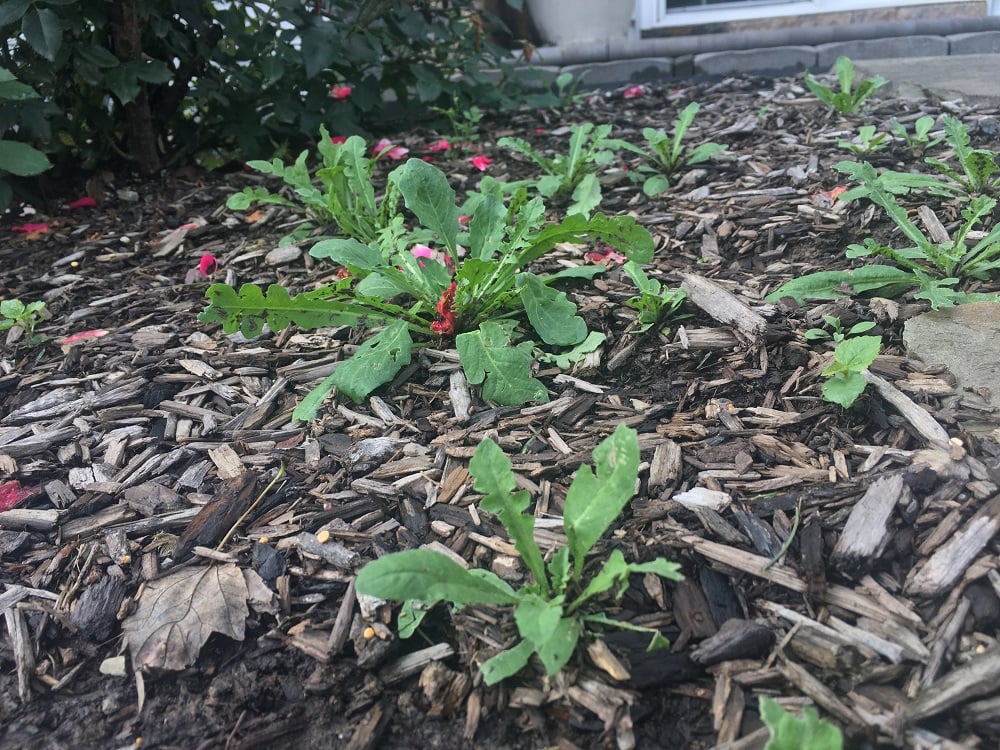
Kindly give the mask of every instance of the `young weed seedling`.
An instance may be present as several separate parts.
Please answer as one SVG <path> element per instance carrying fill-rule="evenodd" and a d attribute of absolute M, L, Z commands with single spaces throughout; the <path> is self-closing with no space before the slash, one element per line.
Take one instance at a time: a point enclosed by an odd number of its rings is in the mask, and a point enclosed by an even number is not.
<path fill-rule="evenodd" d="M 452 106 L 447 108 L 434 107 L 430 109 L 442 115 L 448 120 L 450 131 L 456 148 L 462 151 L 468 150 L 473 144 L 479 140 L 479 125 L 484 115 L 483 111 L 477 106 L 473 105 L 467 108 L 462 108 L 457 100 L 453 100 Z"/>
<path fill-rule="evenodd" d="M 871 265 L 848 271 L 823 271 L 790 280 L 766 298 L 772 302 L 789 295 L 802 305 L 806 299 L 831 299 L 875 291 L 887 297 L 896 296 L 916 286 L 915 298 L 928 300 L 934 309 L 975 301 L 996 301 L 997 295 L 965 292 L 952 287 L 967 278 L 986 280 L 1000 267 L 1000 224 L 996 226 L 972 243 L 970 233 L 991 215 L 997 203 L 995 199 L 980 195 L 968 200 L 961 213 L 963 221 L 949 242 L 933 242 L 911 219 L 896 197 L 917 190 L 933 195 L 955 195 L 961 188 L 926 175 L 887 171 L 879 173 L 870 164 L 844 161 L 835 167 L 861 184 L 839 196 L 842 201 L 865 197 L 883 209 L 913 246 L 898 248 L 880 244 L 871 238 L 847 247 L 846 257 L 882 256 L 895 265 Z"/>
<path fill-rule="evenodd" d="M 42 341 L 43 337 L 34 335 L 35 327 L 46 318 L 45 301 L 39 301 L 31 302 L 26 305 L 17 298 L 0 301 L 0 331 L 17 328 L 27 336 L 27 344 L 33 345 Z M 17 339 L 19 335 L 15 334 L 13 340 Z"/>
<path fill-rule="evenodd" d="M 845 409 L 850 407 L 865 389 L 867 382 L 863 373 L 872 363 L 878 355 L 881 347 L 881 336 L 860 336 L 846 339 L 839 342 L 834 352 L 834 360 L 822 373 L 828 380 L 823 384 L 822 393 L 825 400 L 841 405 Z"/>
<path fill-rule="evenodd" d="M 844 55 L 836 60 L 834 67 L 841 91 L 836 91 L 820 83 L 809 72 L 805 73 L 804 81 L 808 89 L 824 104 L 842 114 L 854 114 L 859 110 L 864 101 L 870 97 L 873 92 L 888 82 L 885 78 L 878 76 L 863 80 L 857 87 L 852 90 L 855 75 L 855 71 L 852 61 Z"/>
<path fill-rule="evenodd" d="M 624 141 L 609 138 L 612 128 L 610 124 L 596 126 L 591 122 L 570 126 L 569 151 L 565 154 L 557 154 L 550 158 L 538 152 L 525 139 L 509 137 L 500 138 L 497 143 L 500 147 L 508 148 L 527 157 L 537 165 L 545 174 L 537 180 L 536 188 L 539 195 L 546 198 L 554 197 L 561 200 L 571 200 L 566 213 L 587 216 L 601 203 L 601 187 L 597 175 L 598 171 L 614 159 L 614 150 L 625 147 Z"/>
<path fill-rule="evenodd" d="M 389 600 L 403 601 L 401 635 L 413 633 L 425 611 L 442 601 L 456 607 L 472 604 L 512 605 L 514 620 L 522 640 L 518 644 L 493 656 L 481 665 L 484 682 L 490 686 L 518 673 L 536 653 L 549 676 L 557 674 L 568 662 L 589 626 L 616 627 L 650 634 L 650 649 L 669 646 L 659 631 L 610 619 L 595 605 L 594 599 L 610 591 L 619 600 L 628 588 L 631 574 L 653 573 L 669 580 L 680 580 L 679 566 L 660 558 L 641 564 L 627 563 L 620 549 L 613 550 L 595 574 L 585 575 L 585 559 L 620 514 L 633 495 L 638 474 L 639 451 L 636 431 L 621 425 L 592 452 L 597 473 L 586 464 L 579 468 L 566 496 L 563 519 L 568 545 L 557 550 L 547 563 L 533 536 L 535 517 L 529 510 L 530 498 L 528 491 L 515 491 L 516 483 L 509 458 L 489 439 L 479 444 L 469 466 L 476 491 L 485 493 L 479 508 L 496 515 L 508 532 L 533 580 L 517 590 L 487 570 L 468 570 L 440 553 L 428 550 L 411 550 L 389 554 L 366 565 L 356 579 L 357 592 Z"/>
<path fill-rule="evenodd" d="M 784 709 L 773 699 L 763 696 L 759 700 L 759 711 L 761 719 L 770 731 L 770 737 L 764 750 L 843 750 L 843 737 L 841 732 L 836 726 L 825 720 L 821 720 L 815 708 L 811 707 L 804 708 L 802 718 L 797 717 Z"/>
<path fill-rule="evenodd" d="M 912 134 L 900 123 L 894 119 L 890 122 L 890 128 L 893 135 L 899 138 L 912 150 L 925 152 L 944 141 L 944 135 L 932 138 L 930 133 L 935 123 L 935 118 L 925 114 L 914 122 L 914 129 Z"/>
<path fill-rule="evenodd" d="M 625 142 L 624 147 L 650 161 L 652 166 L 644 164 L 639 167 L 638 172 L 644 176 L 643 191 L 648 197 L 658 195 L 669 188 L 671 179 L 684 168 L 708 161 L 717 154 L 727 150 L 728 146 L 710 142 L 702 143 L 690 148 L 684 143 L 684 139 L 689 130 L 700 107 L 697 102 L 691 102 L 680 112 L 670 135 L 662 129 L 644 128 L 642 133 L 649 146 L 648 151 Z"/>
<path fill-rule="evenodd" d="M 559 101 L 561 106 L 566 107 L 573 105 L 579 104 L 585 100 L 589 95 L 588 93 L 579 93 L 578 90 L 585 78 L 589 70 L 585 70 L 576 76 L 570 72 L 564 72 L 558 75 L 555 80 L 555 94 Z"/>
<path fill-rule="evenodd" d="M 876 133 L 876 127 L 872 125 L 860 126 L 857 136 L 852 141 L 842 140 L 838 141 L 838 147 L 852 152 L 857 155 L 867 155 L 887 148 L 889 144 L 888 133 Z"/>
<path fill-rule="evenodd" d="M 636 334 L 644 333 L 672 315 L 680 306 L 686 297 L 686 293 L 678 289 L 673 290 L 666 288 L 657 280 L 649 278 L 638 263 L 629 260 L 623 265 L 623 269 L 637 287 L 639 294 L 628 300 L 626 304 L 638 311 Z"/>
<path fill-rule="evenodd" d="M 320 180 L 321 188 L 317 188 L 307 166 L 308 151 L 303 151 L 292 165 L 286 165 L 281 159 L 248 161 L 248 166 L 262 173 L 280 177 L 294 192 L 300 203 L 289 200 L 262 187 L 246 188 L 228 198 L 227 207 L 231 210 L 244 210 L 257 203 L 275 204 L 304 209 L 311 221 L 322 227 L 338 228 L 344 235 L 366 243 L 376 240 L 385 229 L 391 225 L 397 215 L 398 195 L 388 189 L 380 204 L 376 201 L 372 178 L 377 159 L 367 156 L 365 140 L 359 136 L 352 136 L 342 143 L 333 143 L 326 128 L 321 126 L 317 147 L 322 160 L 322 167 L 316 170 L 315 176 Z M 282 239 L 281 243 L 303 239 L 311 234 L 313 223 L 298 228 L 292 236 Z"/>
<path fill-rule="evenodd" d="M 943 120 L 946 141 L 951 148 L 961 168 L 961 173 L 944 160 L 928 157 L 925 162 L 958 185 L 969 198 L 986 193 L 996 193 L 1000 185 L 1000 176 L 994 177 L 1000 170 L 997 160 L 998 154 L 988 149 L 975 149 L 971 147 L 971 140 L 966 126 L 959 119 L 947 114 Z"/>
<path fill-rule="evenodd" d="M 823 320 L 830 329 L 829 331 L 823 328 L 811 328 L 805 331 L 804 336 L 807 340 L 840 342 L 849 337 L 856 336 L 873 329 L 876 324 L 872 321 L 862 321 L 855 324 L 849 329 L 845 330 L 839 318 L 824 314 Z"/>

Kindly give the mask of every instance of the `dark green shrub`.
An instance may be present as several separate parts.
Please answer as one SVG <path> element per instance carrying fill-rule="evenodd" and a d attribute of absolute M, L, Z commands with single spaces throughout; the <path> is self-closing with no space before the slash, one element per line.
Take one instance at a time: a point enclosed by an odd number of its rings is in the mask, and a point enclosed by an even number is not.
<path fill-rule="evenodd" d="M 323 124 L 337 134 L 367 133 L 389 127 L 384 95 L 391 90 L 397 99 L 393 107 L 401 123 L 412 124 L 415 110 L 446 103 L 512 104 L 520 92 L 509 83 L 493 84 L 480 70 L 485 66 L 500 67 L 501 49 L 489 42 L 471 0 L 408 2 L 401 0 L 259 0 L 161 0 L 8 0 L 0 3 L 0 25 L 10 40 L 0 53 L 0 63 L 37 92 L 57 110 L 48 125 L 35 123 L 45 141 L 44 149 L 64 166 L 89 168 L 127 158 L 143 171 L 155 171 L 167 160 L 177 162 L 197 155 L 210 163 L 219 159 L 269 157 L 277 150 L 299 150 Z M 332 85 L 351 86 L 350 97 L 335 100 L 330 94 Z"/>

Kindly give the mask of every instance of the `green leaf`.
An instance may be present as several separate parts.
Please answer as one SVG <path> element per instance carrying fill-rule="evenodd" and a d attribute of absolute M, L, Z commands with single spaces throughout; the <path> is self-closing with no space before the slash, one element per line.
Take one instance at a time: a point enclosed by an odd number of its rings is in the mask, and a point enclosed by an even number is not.
<path fill-rule="evenodd" d="M 397 617 L 397 624 L 398 634 L 401 639 L 406 639 L 412 636 L 416 631 L 430 610 L 430 607 L 419 601 L 415 600 L 408 600 L 403 602 Z"/>
<path fill-rule="evenodd" d="M 534 648 L 530 642 L 523 640 L 518 645 L 497 654 L 482 664 L 481 669 L 485 685 L 494 685 L 520 672 L 528 663 Z"/>
<path fill-rule="evenodd" d="M 316 416 L 320 407 L 334 386 L 334 373 L 331 373 L 309 392 L 306 396 L 295 408 L 292 413 L 292 418 L 304 422 L 311 422 Z"/>
<path fill-rule="evenodd" d="M 9 80 L 5 81 L 0 81 L 0 100 L 13 102 L 39 99 L 40 95 L 30 86 L 15 80 Z"/>
<path fill-rule="evenodd" d="M 514 612 L 514 616 L 520 635 L 537 649 L 550 640 L 556 631 L 563 616 L 562 607 L 558 599 L 549 600 L 535 595 L 530 595 L 523 598 L 518 604 Z"/>
<path fill-rule="evenodd" d="M 545 642 L 540 644 L 535 644 L 536 651 L 546 669 L 548 675 L 555 675 L 569 661 L 573 654 L 580 636 L 580 625 L 575 618 L 562 618 L 558 623 L 556 628 Z"/>
<path fill-rule="evenodd" d="M 786 711 L 774 700 L 762 695 L 759 704 L 760 717 L 770 731 L 770 738 L 765 746 L 765 750 L 843 750 L 843 737 L 839 729 L 828 721 L 819 719 L 817 711 L 811 707 L 804 708 L 801 719 Z"/>
<path fill-rule="evenodd" d="M 547 285 L 534 274 L 525 273 L 517 275 L 517 283 L 520 288 L 520 295 L 528 319 L 534 329 L 547 345 L 571 346 L 582 342 L 587 334 L 587 327 L 583 318 L 577 315 L 577 307 L 564 293 Z"/>
<path fill-rule="evenodd" d="M 613 433 L 593 450 L 593 457 L 596 468 L 596 476 L 589 466 L 581 465 L 567 493 L 564 509 L 564 526 L 573 559 L 575 575 L 580 576 L 586 555 L 618 516 L 633 495 L 638 474 L 639 456 L 637 432 L 620 424 Z"/>
<path fill-rule="evenodd" d="M 0 170 L 19 176 L 31 176 L 39 174 L 50 168 L 52 164 L 42 152 L 27 144 L 15 141 L 0 140 Z"/>
<path fill-rule="evenodd" d="M 790 280 L 766 297 L 767 301 L 776 302 L 785 297 L 792 297 L 800 306 L 810 299 L 835 299 L 881 289 L 888 295 L 897 294 L 904 289 L 917 285 L 918 281 L 912 273 L 893 266 L 883 265 L 870 265 L 850 271 L 822 271 Z"/>
<path fill-rule="evenodd" d="M 474 489 L 487 494 L 480 502 L 480 507 L 487 512 L 494 513 L 508 531 L 518 552 L 542 589 L 548 591 L 549 585 L 542 556 L 533 536 L 535 516 L 525 512 L 530 504 L 530 495 L 527 491 L 513 492 L 515 483 L 509 459 L 492 440 L 485 439 L 477 448 L 469 466 L 469 471 L 475 479 Z"/>
<path fill-rule="evenodd" d="M 664 175 L 653 175 L 645 180 L 643 184 L 643 193 L 649 197 L 654 197 L 668 190 L 670 186 L 670 182 L 668 177 Z"/>
<path fill-rule="evenodd" d="M 507 212 L 501 200 L 494 196 L 490 195 L 484 197 L 477 207 L 469 227 L 470 258 L 487 261 L 491 260 L 499 248 L 504 235 L 505 223 Z"/>
<path fill-rule="evenodd" d="M 53 63 L 62 45 L 62 29 L 58 15 L 52 10 L 45 8 L 31 8 L 23 14 L 21 30 L 27 42 L 37 53 Z"/>
<path fill-rule="evenodd" d="M 515 406 L 533 401 L 548 402 L 548 394 L 543 384 L 531 376 L 532 346 L 530 342 L 525 342 L 515 347 L 511 346 L 511 339 L 504 327 L 492 321 L 484 321 L 478 330 L 461 334 L 456 337 L 456 344 L 465 374 L 472 384 L 483 384 L 483 398 L 502 405 Z"/>
<path fill-rule="evenodd" d="M 834 354 L 835 361 L 851 371 L 859 372 L 871 365 L 879 353 L 881 346 L 881 336 L 859 336 L 843 340 L 836 348 Z"/>
<path fill-rule="evenodd" d="M 602 198 L 600 183 L 595 173 L 588 173 L 580 181 L 572 193 L 572 203 L 567 209 L 567 214 L 581 214 L 588 217 L 592 211 L 599 206 Z"/>
<path fill-rule="evenodd" d="M 828 401 L 838 404 L 846 409 L 850 407 L 866 388 L 867 380 L 859 373 L 853 372 L 835 374 L 822 385 L 822 396 Z"/>
<path fill-rule="evenodd" d="M 227 284 L 214 284 L 205 292 L 210 304 L 198 317 L 202 323 L 220 323 L 227 334 L 239 331 L 249 339 L 261 334 L 265 323 L 274 331 L 279 331 L 291 324 L 307 329 L 336 325 L 379 324 L 389 319 L 392 312 L 402 313 L 401 309 L 387 306 L 385 312 L 378 312 L 358 304 L 338 302 L 322 298 L 329 288 L 300 294 L 290 300 L 287 290 L 279 285 L 269 285 L 266 296 L 258 285 L 252 284 L 241 285 L 238 293 Z"/>
<path fill-rule="evenodd" d="M 429 605 L 441 601 L 447 601 L 459 606 L 470 604 L 515 604 L 518 600 L 509 587 L 505 590 L 492 581 L 476 576 L 446 556 L 429 550 L 409 550 L 390 554 L 368 563 L 359 573 L 355 583 L 358 593 L 396 601 L 416 600 Z"/>
<path fill-rule="evenodd" d="M 533 261 L 559 243 L 576 241 L 583 237 L 588 236 L 616 247 L 630 259 L 640 263 L 650 263 L 654 252 L 654 243 L 649 231 L 639 224 L 631 217 L 625 216 L 607 217 L 599 213 L 588 219 L 579 214 L 573 214 L 564 219 L 559 225 L 546 227 L 535 237 L 531 247 L 522 254 L 522 267 Z"/>
<path fill-rule="evenodd" d="M 437 234 L 454 257 L 457 251 L 456 244 L 459 210 L 455 202 L 455 194 L 443 172 L 422 160 L 413 158 L 394 171 L 390 177 L 396 181 L 404 200 L 406 207 L 414 213 L 423 226 Z"/>
<path fill-rule="evenodd" d="M 590 331 L 583 342 L 569 350 L 557 353 L 543 352 L 539 354 L 538 360 L 551 363 L 563 370 L 567 370 L 575 363 L 583 360 L 588 355 L 596 351 L 606 340 L 605 334 L 595 331 Z"/>
<path fill-rule="evenodd" d="M 391 381 L 401 369 L 410 363 L 411 359 L 412 342 L 406 321 L 398 320 L 387 327 L 360 346 L 353 356 L 339 365 L 333 374 L 333 382 L 336 387 L 355 402 L 360 403 L 374 390 L 381 385 Z"/>
<path fill-rule="evenodd" d="M 6 26 L 22 19 L 25 15 L 33 0 L 8 0 L 0 5 L 0 27 Z"/>
<path fill-rule="evenodd" d="M 616 548 L 611 553 L 599 573 L 592 578 L 582 593 L 570 608 L 570 612 L 574 611 L 587 600 L 616 586 L 615 598 L 620 599 L 629 586 L 629 576 L 636 573 L 653 573 L 670 580 L 683 580 L 680 570 L 680 565 L 661 558 L 645 563 L 631 564 L 627 563 L 622 552 Z"/>
<path fill-rule="evenodd" d="M 312 257 L 330 260 L 341 265 L 371 271 L 379 268 L 385 265 L 385 261 L 380 250 L 376 247 L 362 243 L 355 239 L 343 239 L 338 238 L 323 240 L 317 243 L 310 249 L 309 253 Z"/>
<path fill-rule="evenodd" d="M 127 104 L 134 100 L 139 93 L 140 87 L 137 77 L 131 67 L 126 64 L 109 70 L 106 74 L 105 79 L 107 87 L 119 100 L 123 104 Z"/>

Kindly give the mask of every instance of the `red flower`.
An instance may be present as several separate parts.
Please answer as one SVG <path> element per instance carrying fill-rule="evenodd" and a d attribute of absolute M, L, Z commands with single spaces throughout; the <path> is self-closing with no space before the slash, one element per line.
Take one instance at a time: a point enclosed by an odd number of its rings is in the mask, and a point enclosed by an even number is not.
<path fill-rule="evenodd" d="M 451 145 L 447 139 L 441 139 L 436 142 L 428 146 L 429 150 L 437 152 L 451 150 Z"/>
<path fill-rule="evenodd" d="M 444 290 L 436 306 L 438 317 L 430 326 L 433 332 L 443 335 L 454 335 L 456 327 L 456 316 L 453 308 L 456 289 L 456 282 L 453 281 L 445 291 Z"/>
<path fill-rule="evenodd" d="M 346 142 L 347 138 L 348 137 L 340 135 L 330 136 L 330 143 L 337 145 L 342 144 Z"/>
<path fill-rule="evenodd" d="M 346 100 L 351 94 L 353 89 L 349 86 L 343 85 L 333 85 L 330 90 L 330 96 L 337 100 Z"/>
<path fill-rule="evenodd" d="M 96 200 L 92 197 L 87 196 L 78 199 L 70 203 L 68 206 L 69 210 L 88 207 L 93 207 L 97 205 Z"/>
<path fill-rule="evenodd" d="M 485 156 L 476 156 L 469 159 L 470 163 L 480 171 L 486 171 L 488 165 L 492 163 L 493 160 L 489 157 Z"/>

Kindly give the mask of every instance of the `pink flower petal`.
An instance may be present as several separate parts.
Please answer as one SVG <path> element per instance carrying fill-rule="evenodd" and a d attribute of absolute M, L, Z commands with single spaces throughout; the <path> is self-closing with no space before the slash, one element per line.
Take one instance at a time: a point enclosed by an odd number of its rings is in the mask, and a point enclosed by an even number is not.
<path fill-rule="evenodd" d="M 631 86 L 633 87 L 626 88 L 623 94 L 623 98 L 629 99 L 638 97 L 642 96 L 646 93 L 643 86 Z"/>
<path fill-rule="evenodd" d="M 93 207 L 97 205 L 97 201 L 92 197 L 86 196 L 87 197 L 82 197 L 70 203 L 68 207 L 70 210 L 89 207 Z"/>
<path fill-rule="evenodd" d="M 609 267 L 615 265 L 619 265 L 625 262 L 627 258 L 624 254 L 607 246 L 603 251 L 592 251 L 585 254 L 586 260 L 596 264 L 603 264 Z"/>
<path fill-rule="evenodd" d="M 388 139 L 384 138 L 376 143 L 371 152 L 375 158 L 381 158 L 383 155 L 392 160 L 401 160 L 409 153 L 409 149 L 399 146 L 395 146 Z"/>
<path fill-rule="evenodd" d="M 49 229 L 49 225 L 44 223 L 35 223 L 31 224 L 16 225 L 11 227 L 12 232 L 22 233 L 47 232 Z"/>
<path fill-rule="evenodd" d="M 330 96 L 337 100 L 346 100 L 351 94 L 353 89 L 349 86 L 343 85 L 333 85 L 330 90 Z"/>
<path fill-rule="evenodd" d="M 464 214 L 460 214 L 458 218 L 458 222 L 460 226 L 465 226 L 469 224 L 472 217 Z"/>
<path fill-rule="evenodd" d="M 63 346 L 70 346 L 85 341 L 103 337 L 110 332 L 103 329 L 92 329 L 76 333 L 57 340 L 57 343 Z"/>
<path fill-rule="evenodd" d="M 210 253 L 204 253 L 199 261 L 198 270 L 203 276 L 208 277 L 214 273 L 219 269 L 220 265 L 217 259 Z"/>
<path fill-rule="evenodd" d="M 447 139 L 441 139 L 436 142 L 428 146 L 429 150 L 437 152 L 451 150 L 451 145 Z"/>
<path fill-rule="evenodd" d="M 420 244 L 416 244 L 411 249 L 411 254 L 417 258 L 434 258 L 434 253 L 433 249 L 426 245 Z"/>
<path fill-rule="evenodd" d="M 469 159 L 470 163 L 480 171 L 486 171 L 487 167 L 494 161 L 489 157 L 485 156 L 476 156 Z"/>
<path fill-rule="evenodd" d="M 41 490 L 37 487 L 21 487 L 20 482 L 16 480 L 13 480 L 0 484 L 0 512 L 8 510 L 14 507 L 28 498 L 39 493 Z"/>
<path fill-rule="evenodd" d="M 330 142 L 336 145 L 345 143 L 348 137 L 340 135 L 330 136 Z"/>

